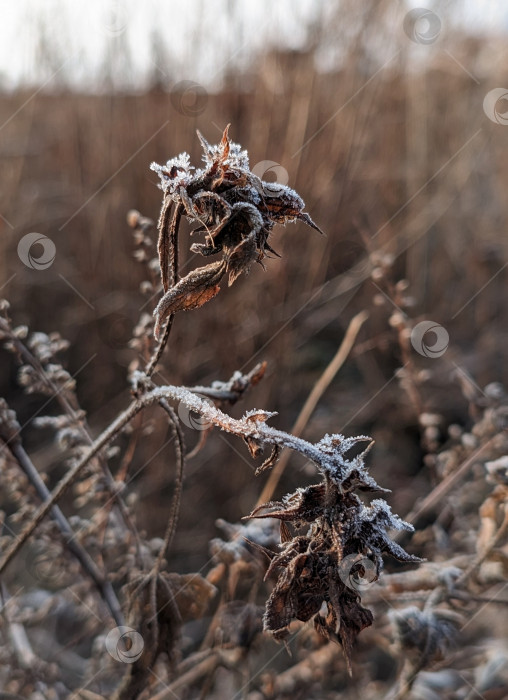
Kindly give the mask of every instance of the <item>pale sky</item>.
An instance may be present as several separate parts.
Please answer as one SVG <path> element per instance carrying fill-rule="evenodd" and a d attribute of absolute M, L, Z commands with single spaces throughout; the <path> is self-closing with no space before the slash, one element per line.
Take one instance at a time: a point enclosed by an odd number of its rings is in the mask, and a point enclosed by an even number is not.
<path fill-rule="evenodd" d="M 163 45 L 165 54 L 178 73 L 213 88 L 219 86 L 224 70 L 229 67 L 246 66 L 267 45 L 300 48 L 305 44 L 309 22 L 337 6 L 329 0 L 142 0 L 15 0 L 0 0 L 0 88 L 12 90 L 20 86 L 38 86 L 57 87 L 60 77 L 76 88 L 95 89 L 106 64 L 116 87 L 143 88 L 149 75 L 159 71 L 162 78 L 167 64 L 154 65 L 151 48 L 156 32 Z M 394 11 L 403 13 L 411 7 L 425 7 L 443 15 L 454 5 L 454 21 L 470 31 L 502 32 L 508 30 L 508 0 L 457 0 L 433 1 L 393 0 Z"/>

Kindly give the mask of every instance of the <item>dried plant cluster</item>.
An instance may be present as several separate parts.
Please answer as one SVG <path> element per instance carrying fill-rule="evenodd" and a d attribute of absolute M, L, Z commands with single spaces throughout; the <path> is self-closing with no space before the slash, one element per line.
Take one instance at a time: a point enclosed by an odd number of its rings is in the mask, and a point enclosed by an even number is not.
<path fill-rule="evenodd" d="M 210 386 L 187 387 L 156 383 L 155 376 L 177 312 L 198 308 L 218 294 L 220 281 L 227 275 L 229 284 L 272 251 L 268 239 L 275 225 L 299 220 L 318 230 L 299 195 L 285 185 L 264 182 L 250 171 L 247 153 L 230 141 L 227 127 L 219 144 L 213 147 L 201 136 L 205 167 L 194 171 L 186 153 L 153 168 L 161 178 L 163 201 L 158 227 L 158 261 L 150 257 L 152 221 L 133 211 L 128 216 L 136 244 L 135 256 L 149 273 L 141 289 L 149 298 L 157 288 L 163 293 L 153 315 L 142 314 L 130 343 L 137 356 L 129 366 L 132 402 L 94 439 L 76 394 L 76 383 L 58 360 L 68 345 L 58 334 L 33 333 L 11 323 L 7 301 L 1 305 L 0 337 L 19 362 L 19 382 L 26 393 L 44 397 L 52 412 L 32 419 L 31 426 L 54 433 L 62 477 L 50 488 L 24 448 L 18 416 L 2 399 L 0 403 L 0 464 L 4 487 L 0 568 L 3 602 L 0 686 L 11 697 L 56 700 L 72 697 L 88 700 L 161 700 L 172 697 L 247 697 L 251 699 L 296 697 L 342 697 L 350 674 L 363 674 L 355 668 L 355 641 L 362 630 L 373 629 L 394 683 L 389 697 L 408 697 L 427 672 L 449 658 L 465 615 L 487 600 L 487 591 L 504 579 L 507 557 L 501 548 L 508 526 L 506 503 L 508 480 L 507 398 L 499 385 L 489 385 L 480 397 L 463 379 L 474 420 L 470 434 L 453 425 L 445 449 L 440 448 L 441 417 L 423 411 L 425 378 L 408 356 L 410 321 L 403 313 L 390 317 L 406 365 L 398 379 L 419 417 L 427 464 L 438 478 L 435 490 L 405 521 L 394 515 L 384 498 L 368 496 L 386 492 L 367 471 L 365 459 L 373 443 L 369 437 L 331 434 L 314 443 L 270 426 L 271 412 L 255 408 L 234 419 L 227 411 L 264 378 L 265 363 Z M 257 504 L 241 524 L 217 520 L 225 536 L 210 541 L 211 568 L 183 575 L 172 569 L 171 546 L 177 529 L 186 463 L 201 449 L 213 427 L 242 438 L 253 458 L 266 454 L 256 473 L 275 467 L 284 449 L 293 450 L 314 465 L 321 479 L 279 499 Z M 136 441 L 149 438 L 137 419 L 154 405 L 171 430 L 175 455 L 173 491 L 165 532 L 150 540 L 135 527 L 139 495 L 127 487 Z M 444 547 L 445 558 L 432 545 L 435 535 L 424 527 L 413 538 L 422 557 L 408 553 L 399 540 L 450 492 L 476 462 L 486 465 L 473 484 L 479 495 L 480 528 L 473 548 L 465 533 Z M 220 258 L 179 278 L 178 251 L 181 218 L 187 218 L 204 240 L 191 246 L 195 253 Z M 392 283 L 391 260 L 372 255 L 373 278 L 399 309 L 408 307 L 405 282 Z M 203 431 L 198 446 L 187 454 L 180 408 L 199 414 L 211 427 Z M 294 662 L 277 674 L 275 639 L 295 652 Z M 404 564 L 420 564 L 380 576 L 385 554 Z M 365 679 L 365 697 L 380 697 Z M 266 645 L 271 658 L 261 663 L 260 650 Z M 43 649 L 54 646 L 57 655 L 49 658 Z"/>

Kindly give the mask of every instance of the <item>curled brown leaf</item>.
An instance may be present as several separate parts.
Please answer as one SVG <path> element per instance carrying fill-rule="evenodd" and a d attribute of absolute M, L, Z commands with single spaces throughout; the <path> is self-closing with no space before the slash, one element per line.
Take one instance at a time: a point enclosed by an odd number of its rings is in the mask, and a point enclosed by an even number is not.
<path fill-rule="evenodd" d="M 192 271 L 175 285 L 169 289 L 159 302 L 154 312 L 155 318 L 155 338 L 159 337 L 162 323 L 172 314 L 180 311 L 198 308 L 214 297 L 220 291 L 218 284 L 226 271 L 226 263 L 221 260 L 196 269 Z"/>

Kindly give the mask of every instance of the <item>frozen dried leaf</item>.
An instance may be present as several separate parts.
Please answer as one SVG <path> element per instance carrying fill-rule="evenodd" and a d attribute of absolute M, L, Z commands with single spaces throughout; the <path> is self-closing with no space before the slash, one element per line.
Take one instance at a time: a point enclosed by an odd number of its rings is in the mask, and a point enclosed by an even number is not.
<path fill-rule="evenodd" d="M 180 204 L 172 217 L 173 201 L 169 197 L 164 198 L 158 225 L 159 232 L 158 245 L 158 251 L 162 284 L 164 292 L 167 292 L 172 281 L 172 276 L 170 268 L 175 252 L 176 243 L 175 238 L 181 216 L 182 208 Z"/>
<path fill-rule="evenodd" d="M 244 440 L 248 447 L 250 453 L 253 458 L 258 457 L 262 452 L 263 448 L 262 443 L 258 440 L 250 436 L 244 436 Z"/>
<path fill-rule="evenodd" d="M 245 420 L 249 422 L 258 423 L 264 423 L 269 418 L 278 414 L 276 412 L 272 412 L 254 409 L 245 414 Z"/>
<path fill-rule="evenodd" d="M 279 457 L 281 451 L 281 447 L 279 445 L 275 445 L 272 450 L 270 455 L 256 470 L 255 474 L 257 475 L 268 469 L 273 467 L 277 461 Z"/>
<path fill-rule="evenodd" d="M 243 239 L 232 251 L 228 257 L 228 265 L 229 279 L 228 284 L 230 287 L 233 283 L 242 272 L 248 272 L 250 266 L 256 259 L 258 255 L 256 240 L 254 235 L 250 234 L 247 238 Z"/>
<path fill-rule="evenodd" d="M 320 233 L 324 235 L 324 233 L 313 221 L 308 213 L 304 212 L 303 213 L 299 213 L 297 216 L 298 219 L 303 221 L 308 225 L 316 230 Z"/>
<path fill-rule="evenodd" d="M 196 269 L 191 272 L 168 291 L 159 302 L 154 312 L 155 320 L 155 336 L 159 336 L 161 325 L 168 316 L 179 311 L 198 308 L 214 297 L 220 291 L 218 284 L 225 272 L 226 266 L 224 262 L 220 261 Z"/>

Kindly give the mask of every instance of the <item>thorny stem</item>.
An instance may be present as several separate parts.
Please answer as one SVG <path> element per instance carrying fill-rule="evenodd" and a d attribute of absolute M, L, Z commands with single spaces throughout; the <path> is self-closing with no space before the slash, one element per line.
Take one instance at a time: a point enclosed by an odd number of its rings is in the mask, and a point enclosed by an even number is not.
<path fill-rule="evenodd" d="M 121 626 L 125 624 L 121 607 L 111 584 L 104 576 L 85 549 L 74 539 L 75 535 L 68 521 L 58 506 L 54 505 L 50 511 L 51 516 L 58 526 L 63 536 L 66 547 L 80 563 L 83 569 L 92 580 L 104 601 L 109 608 L 112 616 L 117 626 Z M 40 498 L 45 501 L 51 498 L 51 494 L 20 442 L 7 444 L 12 454 L 36 490 Z"/>

